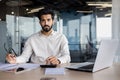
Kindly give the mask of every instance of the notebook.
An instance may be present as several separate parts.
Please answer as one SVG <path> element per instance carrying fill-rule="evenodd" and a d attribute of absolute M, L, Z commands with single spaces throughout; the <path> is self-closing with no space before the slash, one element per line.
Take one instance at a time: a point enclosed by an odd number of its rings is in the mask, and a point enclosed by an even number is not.
<path fill-rule="evenodd" d="M 66 67 L 67 69 L 81 71 L 94 72 L 104 69 L 111 66 L 113 62 L 114 57 L 118 47 L 119 41 L 119 40 L 112 39 L 110 40 L 102 40 L 99 47 L 95 61 L 96 62 L 88 62 L 78 63 L 74 65 L 68 66 Z"/>

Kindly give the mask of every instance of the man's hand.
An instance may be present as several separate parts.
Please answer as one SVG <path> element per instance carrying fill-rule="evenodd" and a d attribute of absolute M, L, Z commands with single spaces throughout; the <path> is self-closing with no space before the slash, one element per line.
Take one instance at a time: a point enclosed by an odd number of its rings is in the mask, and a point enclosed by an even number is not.
<path fill-rule="evenodd" d="M 16 59 L 15 55 L 11 54 L 8 53 L 6 56 L 7 63 L 8 62 L 12 64 L 15 64 L 16 63 Z"/>
<path fill-rule="evenodd" d="M 60 62 L 55 56 L 51 56 L 46 59 L 46 64 L 60 64 Z"/>

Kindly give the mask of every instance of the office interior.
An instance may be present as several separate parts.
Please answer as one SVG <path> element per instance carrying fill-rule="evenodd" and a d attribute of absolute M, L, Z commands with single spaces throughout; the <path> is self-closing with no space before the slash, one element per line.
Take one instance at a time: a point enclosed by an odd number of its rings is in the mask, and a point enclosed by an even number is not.
<path fill-rule="evenodd" d="M 24 44 L 28 37 L 34 33 L 38 32 L 41 28 L 39 24 L 39 20 L 36 16 L 37 11 L 46 7 L 49 7 L 56 11 L 55 19 L 55 23 L 53 27 L 54 30 L 64 34 L 67 38 L 69 43 L 69 47 L 71 58 L 71 62 L 77 62 L 94 61 L 96 55 L 99 48 L 100 42 L 103 39 L 119 39 L 120 34 L 120 27 L 119 29 L 120 24 L 119 20 L 120 20 L 119 16 L 120 12 L 119 0 L 0 0 L 0 11 L 1 9 L 0 18 L 0 62 L 5 62 L 6 49 L 13 48 L 17 54 L 17 56 L 21 54 L 24 47 Z M 118 62 L 120 61 L 119 56 L 120 56 L 119 49 L 116 53 L 114 61 Z"/>

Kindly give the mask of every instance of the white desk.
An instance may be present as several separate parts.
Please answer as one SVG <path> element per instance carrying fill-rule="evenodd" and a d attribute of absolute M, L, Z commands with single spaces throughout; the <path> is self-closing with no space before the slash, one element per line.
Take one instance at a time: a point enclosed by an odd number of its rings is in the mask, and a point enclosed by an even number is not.
<path fill-rule="evenodd" d="M 65 75 L 45 75 L 44 73 L 44 69 L 40 68 L 33 70 L 25 72 L 20 74 L 16 74 L 7 72 L 0 72 L 0 80 L 40 80 L 40 78 L 45 77 L 55 77 L 56 79 L 57 80 L 120 80 L 120 63 L 116 63 L 118 64 L 115 64 L 109 68 L 93 73 L 88 72 L 76 71 L 65 69 Z M 58 67 L 64 67 L 68 65 L 72 65 L 70 64 L 63 64 Z M 74 64 L 73 62 L 72 64 Z"/>

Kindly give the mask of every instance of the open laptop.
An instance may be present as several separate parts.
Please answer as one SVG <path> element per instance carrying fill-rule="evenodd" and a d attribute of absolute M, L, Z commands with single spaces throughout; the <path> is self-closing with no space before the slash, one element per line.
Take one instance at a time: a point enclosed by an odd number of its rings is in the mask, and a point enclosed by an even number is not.
<path fill-rule="evenodd" d="M 95 62 L 88 62 L 78 63 L 74 65 L 68 66 L 65 68 L 72 70 L 83 71 L 92 72 L 96 72 L 97 71 L 111 66 L 113 62 L 114 57 L 118 47 L 119 41 L 119 40 L 112 39 L 110 40 L 102 40 L 99 47 L 98 52 L 96 57 Z"/>

